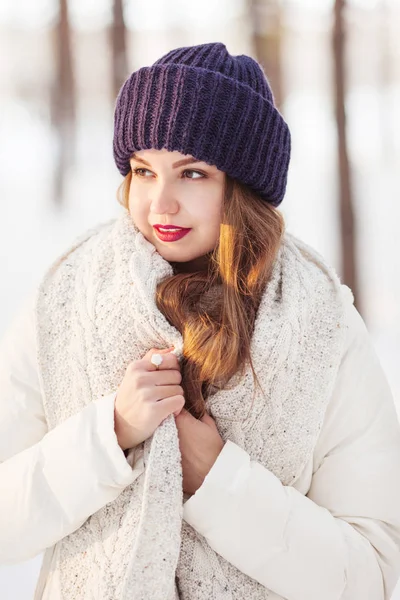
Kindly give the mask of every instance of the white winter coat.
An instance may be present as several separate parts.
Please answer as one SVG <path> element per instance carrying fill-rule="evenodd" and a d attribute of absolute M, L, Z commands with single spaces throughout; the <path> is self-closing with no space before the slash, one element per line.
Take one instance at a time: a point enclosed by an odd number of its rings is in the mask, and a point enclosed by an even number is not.
<path fill-rule="evenodd" d="M 321 433 L 312 458 L 292 488 L 285 488 L 273 474 L 250 458 L 242 448 L 228 441 L 200 489 L 184 504 L 184 519 L 202 535 L 214 550 L 244 572 L 271 588 L 271 578 L 283 581 L 301 565 L 297 580 L 315 577 L 323 580 L 329 551 L 322 553 L 320 539 L 329 539 L 328 531 L 316 530 L 316 523 L 325 522 L 326 529 L 341 526 L 347 543 L 346 555 L 335 559 L 343 562 L 346 584 L 343 598 L 354 600 L 389 600 L 400 573 L 400 428 L 393 400 L 384 374 L 363 321 L 353 305 L 349 305 L 346 317 L 348 328 L 340 369 Z M 99 399 L 48 433 L 42 407 L 33 320 L 34 297 L 30 297 L 9 327 L 0 344 L 0 509 L 0 564 L 11 564 L 31 558 L 81 526 L 89 516 L 116 497 L 144 471 L 140 454 L 130 465 L 118 444 L 114 431 L 114 393 Z M 287 554 L 271 569 L 265 568 L 273 539 L 269 539 L 268 531 L 274 531 L 277 519 L 287 523 Z M 49 564 L 43 566 L 37 598 L 59 600 L 59 586 Z M 328 511 L 333 517 L 345 515 L 347 521 L 315 518 L 320 511 Z M 306 600 L 300 585 L 296 596 L 287 600 Z M 347 536 L 347 523 L 356 525 L 355 535 Z M 282 511 L 283 501 L 290 494 L 290 508 Z"/>

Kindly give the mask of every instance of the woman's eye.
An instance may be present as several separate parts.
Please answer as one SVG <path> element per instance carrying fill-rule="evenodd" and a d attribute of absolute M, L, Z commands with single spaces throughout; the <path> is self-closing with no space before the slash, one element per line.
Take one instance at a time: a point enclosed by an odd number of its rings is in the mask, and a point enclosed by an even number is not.
<path fill-rule="evenodd" d="M 150 173 L 152 172 L 147 169 L 143 168 L 137 168 L 133 169 L 133 174 L 140 177 L 144 177 L 144 173 L 146 172 Z"/>
<path fill-rule="evenodd" d="M 202 173 L 194 170 L 188 169 L 184 171 L 184 173 L 188 173 L 193 174 L 199 176 L 199 177 L 188 177 L 186 178 L 192 179 L 203 178 L 206 176 Z"/>

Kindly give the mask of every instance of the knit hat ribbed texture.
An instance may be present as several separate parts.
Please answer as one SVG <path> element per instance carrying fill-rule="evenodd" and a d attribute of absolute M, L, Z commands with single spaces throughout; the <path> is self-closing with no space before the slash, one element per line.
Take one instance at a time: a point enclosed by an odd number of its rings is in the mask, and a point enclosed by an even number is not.
<path fill-rule="evenodd" d="M 135 151 L 147 149 L 165 149 L 192 156 L 216 167 L 249 186 L 265 200 L 275 206 L 280 205 L 285 193 L 291 146 L 290 132 L 287 124 L 275 106 L 272 92 L 262 67 L 252 58 L 246 55 L 231 56 L 223 43 L 211 43 L 174 49 L 148 67 L 143 67 L 131 74 L 120 89 L 115 106 L 113 151 L 116 165 L 124 177 L 130 170 L 129 159 Z"/>

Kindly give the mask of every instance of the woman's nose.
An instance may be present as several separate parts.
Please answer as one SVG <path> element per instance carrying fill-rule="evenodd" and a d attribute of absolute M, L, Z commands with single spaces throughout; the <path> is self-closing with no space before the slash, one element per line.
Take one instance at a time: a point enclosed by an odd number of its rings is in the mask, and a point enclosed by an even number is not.
<path fill-rule="evenodd" d="M 156 189 L 152 189 L 152 193 L 150 210 L 155 213 L 160 214 L 169 213 L 174 214 L 178 211 L 179 207 L 178 203 L 176 199 L 173 194 L 173 190 L 167 186 L 160 186 Z"/>

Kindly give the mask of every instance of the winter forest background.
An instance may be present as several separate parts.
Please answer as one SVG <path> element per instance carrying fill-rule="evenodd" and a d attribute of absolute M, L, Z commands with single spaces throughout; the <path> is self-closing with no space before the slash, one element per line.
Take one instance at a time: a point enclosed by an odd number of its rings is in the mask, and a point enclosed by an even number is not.
<path fill-rule="evenodd" d="M 400 0 L 205 0 L 201 2 L 178 0 L 0 0 L 0 194 L 2 213 L 0 221 L 0 270 L 2 279 L 0 326 L 1 336 L 27 295 L 34 289 L 47 266 L 84 230 L 119 214 L 116 191 L 121 179 L 112 159 L 113 106 L 118 88 L 131 71 L 151 63 L 173 47 L 217 41 L 224 42 L 232 54 L 252 54 L 263 65 L 275 94 L 275 99 L 291 128 L 293 149 L 286 197 L 281 207 L 289 230 L 320 251 L 354 292 L 357 307 L 364 318 L 389 381 L 400 415 L 400 250 L 399 238 L 400 206 Z M 0 597 L 4 600 L 32 599 L 42 556 L 21 564 L 0 569 Z M 400 583 L 392 599 L 400 600 Z"/>

